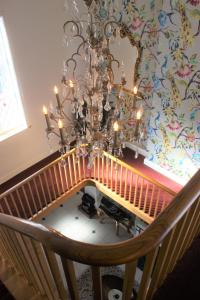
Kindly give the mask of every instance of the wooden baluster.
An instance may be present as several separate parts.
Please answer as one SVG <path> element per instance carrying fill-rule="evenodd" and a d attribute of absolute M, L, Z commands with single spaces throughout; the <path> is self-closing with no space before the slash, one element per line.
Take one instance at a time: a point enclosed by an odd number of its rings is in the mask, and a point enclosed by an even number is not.
<path fill-rule="evenodd" d="M 115 192 L 117 195 L 119 191 L 118 190 L 118 167 L 119 167 L 116 161 L 115 166 L 115 170 L 116 168 L 115 173 Z"/>
<path fill-rule="evenodd" d="M 72 178 L 72 170 L 71 165 L 70 156 L 69 154 L 68 159 L 69 173 L 70 180 L 71 184 L 71 188 L 72 187 L 74 186 L 74 182 Z"/>
<path fill-rule="evenodd" d="M 18 190 L 16 190 L 17 197 L 19 201 L 23 211 L 25 218 L 28 219 L 28 217 L 25 209 L 23 204 L 22 203 L 21 197 Z"/>
<path fill-rule="evenodd" d="M 49 299 L 53 299 L 57 298 L 54 291 L 54 283 L 52 279 L 53 279 L 48 266 L 45 254 L 43 250 L 43 248 L 39 242 L 35 241 L 32 239 L 30 239 L 30 240 L 34 254 L 37 264 L 37 268 L 38 272 L 43 272 L 39 274 L 43 276 L 42 277 L 46 293 Z"/>
<path fill-rule="evenodd" d="M 153 185 L 153 188 L 150 201 L 148 214 L 150 215 L 148 216 L 151 216 L 151 212 L 154 199 L 155 187 L 155 185 Z"/>
<path fill-rule="evenodd" d="M 4 238 L 6 241 L 6 243 L 10 252 L 12 253 L 12 257 L 14 262 L 15 268 L 19 274 L 24 274 L 24 271 L 22 262 L 18 254 L 17 248 L 14 242 L 13 243 L 13 238 L 11 234 L 10 235 L 10 230 L 6 228 L 3 228 L 3 232 Z"/>
<path fill-rule="evenodd" d="M 96 156 L 93 161 L 93 178 L 96 179 Z"/>
<path fill-rule="evenodd" d="M 11 215 L 12 217 L 13 214 L 7 199 L 7 197 L 4 197 L 5 203 L 8 210 L 10 216 Z"/>
<path fill-rule="evenodd" d="M 146 212 L 147 203 L 148 197 L 149 186 L 149 182 L 147 182 L 146 190 L 144 202 L 144 206 L 143 211 Z"/>
<path fill-rule="evenodd" d="M 57 190 L 58 192 L 58 196 L 60 197 L 62 193 L 60 189 L 60 186 L 58 180 L 56 166 L 54 163 L 53 167 L 53 171 L 56 183 Z"/>
<path fill-rule="evenodd" d="M 106 157 L 106 186 L 109 187 L 109 159 L 110 158 Z"/>
<path fill-rule="evenodd" d="M 144 182 L 144 178 L 142 178 L 142 182 L 141 185 L 139 198 L 138 207 L 141 211 L 142 209 L 142 202 L 143 192 Z"/>
<path fill-rule="evenodd" d="M 22 186 L 22 189 L 26 202 L 29 212 L 29 213 L 32 218 L 33 214 L 33 213 L 30 206 L 29 201 L 27 194 L 25 190 L 25 188 L 26 187 Z"/>
<path fill-rule="evenodd" d="M 133 180 L 133 173 L 131 170 L 130 183 L 129 196 L 129 202 L 131 203 L 132 192 Z"/>
<path fill-rule="evenodd" d="M 138 189 L 138 181 L 139 177 L 140 176 L 136 175 L 135 186 L 134 197 L 134 201 L 133 202 L 134 206 L 136 206 L 136 202 Z"/>
<path fill-rule="evenodd" d="M 77 171 L 75 157 L 74 153 L 72 154 L 73 164 L 74 171 L 75 181 L 76 185 L 78 183 L 77 176 Z"/>
<path fill-rule="evenodd" d="M 67 164 L 66 166 L 67 163 L 65 159 L 66 164 L 65 162 L 65 164 L 63 168 L 64 168 L 64 176 L 67 188 L 68 191 L 69 189 L 69 183 L 68 178 L 67 171 L 66 167 L 67 169 Z"/>
<path fill-rule="evenodd" d="M 1 213 L 5 213 L 5 211 L 2 206 L 0 202 L 0 210 Z M 0 201 L 1 203 L 3 198 L 2 199 L 1 197 Z"/>
<path fill-rule="evenodd" d="M 124 199 L 127 200 L 127 194 L 126 196 L 127 191 L 127 187 L 128 183 L 127 179 L 128 177 L 128 171 L 126 167 L 125 172 L 125 180 L 124 193 Z"/>
<path fill-rule="evenodd" d="M 30 183 L 31 182 L 27 182 L 27 183 L 30 193 L 32 200 L 33 205 L 35 210 L 35 214 L 39 213 L 38 212 L 37 206 L 35 200 L 32 190 L 32 187 Z M 25 194 L 26 196 L 28 195 L 26 194 Z"/>
<path fill-rule="evenodd" d="M 13 265 L 15 269 L 18 274 L 23 274 L 23 270 L 22 270 L 20 261 L 19 260 L 17 255 L 16 257 L 15 248 L 11 243 L 11 242 L 7 233 L 7 229 L 2 226 L 1 225 L 0 231 L 1 229 L 1 236 L 4 241 L 5 247 L 7 252 L 11 259 L 12 265 Z"/>
<path fill-rule="evenodd" d="M 134 280 L 136 271 L 137 261 L 136 261 L 129 263 L 125 265 L 125 275 L 123 283 L 123 295 L 122 300 L 130 300 L 131 298 L 132 293 L 133 289 Z"/>
<path fill-rule="evenodd" d="M 186 249 L 187 241 L 189 233 L 190 233 L 193 222 L 193 219 L 194 221 L 196 216 L 199 212 L 199 204 L 197 200 L 192 206 L 189 211 L 188 218 L 187 218 L 184 230 L 184 234 L 180 240 L 182 241 L 179 243 L 179 247 L 177 249 L 177 258 L 180 259 L 183 255 Z M 171 268 L 172 270 L 176 262 L 174 261 L 172 264 L 172 266 Z"/>
<path fill-rule="evenodd" d="M 62 257 L 61 258 L 62 264 L 65 275 L 66 280 L 68 285 L 68 287 L 72 300 L 79 300 L 78 288 L 76 278 L 73 262 Z"/>
<path fill-rule="evenodd" d="M 36 181 L 35 182 L 35 178 L 33 178 L 33 181 L 36 192 L 40 207 L 41 211 L 43 211 L 43 206 L 41 201 L 39 192 Z"/>
<path fill-rule="evenodd" d="M 21 246 L 17 237 L 17 233 L 13 231 L 11 232 L 10 233 L 10 238 L 12 239 L 15 246 L 16 251 L 19 259 L 20 260 L 22 269 L 27 281 L 32 285 L 33 280 L 32 279 L 32 274 L 30 270 L 26 260 L 23 253 Z"/>
<path fill-rule="evenodd" d="M 27 262 L 27 266 L 29 266 L 30 271 L 32 275 L 32 279 L 33 283 L 37 290 L 39 290 L 39 291 L 41 295 L 45 295 L 45 292 L 42 285 L 42 281 L 41 281 L 35 268 L 35 262 L 33 257 L 32 256 L 32 252 L 30 252 L 30 247 L 29 247 L 27 242 L 27 238 L 26 237 L 19 233 L 17 233 L 17 237 L 21 246 L 21 248 L 24 254 L 24 256 Z"/>
<path fill-rule="evenodd" d="M 40 185 L 41 187 L 43 198 L 45 202 L 46 208 L 48 205 L 48 204 L 45 192 L 43 186 L 42 179 L 41 178 L 41 174 L 38 175 Z"/>
<path fill-rule="evenodd" d="M 0 253 L 4 258 L 8 260 L 11 266 L 14 267 L 14 263 L 11 255 L 9 252 L 7 247 L 6 244 L 5 240 L 4 240 L 1 228 L 0 226 Z"/>
<path fill-rule="evenodd" d="M 51 193 L 50 191 L 48 182 L 47 178 L 46 169 L 43 174 L 44 174 L 45 182 L 47 188 L 48 196 L 49 199 L 48 204 L 50 202 L 51 203 L 52 202 L 52 198 Z"/>
<path fill-rule="evenodd" d="M 197 215 L 193 224 L 193 227 L 190 232 L 190 235 L 187 240 L 188 244 L 186 247 L 187 248 L 188 248 L 190 244 L 194 237 L 198 236 L 198 229 L 200 222 L 200 208 L 199 211 Z M 197 199 L 198 203 L 200 202 L 200 197 L 198 201 Z"/>
<path fill-rule="evenodd" d="M 26 243 L 29 253 L 30 256 L 31 254 L 33 266 L 37 276 L 41 282 L 44 293 L 45 294 L 47 295 L 48 299 L 52 299 L 53 298 L 52 291 L 51 283 L 46 276 L 46 273 L 44 269 L 45 267 L 43 263 L 45 262 L 41 262 L 42 256 L 41 258 L 41 254 L 42 253 L 38 254 L 36 244 L 35 244 L 36 242 L 29 238 L 25 237 Z"/>
<path fill-rule="evenodd" d="M 164 210 L 167 205 L 166 204 L 166 198 L 164 198 L 163 201 L 161 209 L 161 212 Z"/>
<path fill-rule="evenodd" d="M 86 171 L 86 160 L 85 162 L 86 158 L 84 156 L 83 158 L 83 168 L 84 178 L 85 180 L 87 176 Z"/>
<path fill-rule="evenodd" d="M 79 155 L 77 159 L 78 163 L 78 172 L 79 174 L 78 179 L 79 183 L 82 179 L 81 165 L 80 161 L 80 158 Z"/>
<path fill-rule="evenodd" d="M 168 235 L 165 238 L 160 249 L 159 248 L 158 256 L 156 260 L 156 264 L 155 264 L 153 272 L 152 277 L 147 294 L 147 299 L 151 299 L 156 289 L 160 286 L 162 282 L 161 280 L 163 277 L 165 273 L 165 269 L 163 268 L 165 264 L 166 260 L 168 256 L 168 253 L 170 253 L 173 246 L 172 241 L 175 230 L 175 226 L 174 229 L 170 231 Z M 162 274 L 162 278 L 161 276 Z"/>
<path fill-rule="evenodd" d="M 164 271 L 165 269 L 166 274 L 172 269 L 171 267 L 174 261 L 176 261 L 177 257 L 176 253 L 177 253 L 178 250 L 183 237 L 184 237 L 187 220 L 188 220 L 191 214 L 190 215 L 188 210 L 187 213 L 181 219 L 177 224 L 176 227 L 174 235 L 172 239 L 173 248 L 171 250 L 169 254 L 163 267 Z"/>
<path fill-rule="evenodd" d="M 11 191 L 10 195 L 12 202 L 17 214 L 17 217 L 22 217 L 19 212 L 18 207 L 17 208 L 16 203 L 12 192 Z"/>
<path fill-rule="evenodd" d="M 123 172 L 123 168 L 121 164 L 120 175 L 120 186 L 119 195 L 122 196 L 122 181 L 123 175 L 122 177 Z"/>
<path fill-rule="evenodd" d="M 161 191 L 159 187 L 157 195 L 155 208 L 154 213 L 154 218 L 156 218 L 158 209 L 158 205 L 160 200 L 160 193 Z"/>
<path fill-rule="evenodd" d="M 46 248 L 43 247 L 43 249 L 45 253 L 50 269 L 56 286 L 59 296 L 61 300 L 66 300 L 67 298 L 67 293 L 64 287 L 62 278 L 60 270 L 58 264 L 55 254 Z"/>
<path fill-rule="evenodd" d="M 92 276 L 93 282 L 94 298 L 96 300 L 101 300 L 103 299 L 102 290 L 102 282 L 101 278 L 100 269 L 99 267 L 92 266 Z"/>
<path fill-rule="evenodd" d="M 97 157 L 98 161 L 98 181 L 101 182 L 100 173 L 100 156 L 98 153 L 98 159 Z"/>
<path fill-rule="evenodd" d="M 104 185 L 105 184 L 104 177 L 104 155 L 102 158 L 102 184 Z"/>
<path fill-rule="evenodd" d="M 142 279 L 140 284 L 139 289 L 137 296 L 137 300 L 142 300 L 146 299 L 146 295 L 148 290 L 149 284 L 151 280 L 152 271 L 155 263 L 156 258 L 158 253 L 159 247 L 157 247 L 154 249 L 146 256 L 144 268 L 142 276 Z"/>
<path fill-rule="evenodd" d="M 111 160 L 111 184 L 110 187 L 112 191 L 113 189 L 113 160 Z"/>
<path fill-rule="evenodd" d="M 53 192 L 54 198 L 54 200 L 57 198 L 55 188 L 53 179 L 51 170 L 53 169 L 50 168 L 47 170 L 50 176 L 50 180 Z"/>
<path fill-rule="evenodd" d="M 66 193 L 65 192 L 64 184 L 63 179 L 63 175 L 61 169 L 62 168 L 64 167 L 61 167 L 60 162 L 58 162 L 59 174 L 60 180 L 61 182 L 62 194 Z"/>

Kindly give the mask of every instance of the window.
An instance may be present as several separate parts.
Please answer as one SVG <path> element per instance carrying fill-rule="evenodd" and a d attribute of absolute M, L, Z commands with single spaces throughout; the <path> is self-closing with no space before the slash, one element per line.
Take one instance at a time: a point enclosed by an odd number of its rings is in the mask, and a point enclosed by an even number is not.
<path fill-rule="evenodd" d="M 27 124 L 25 118 L 20 95 L 13 64 L 12 60 L 6 32 L 4 22 L 2 17 L 0 17 L 0 142 L 11 136 L 27 128 Z"/>

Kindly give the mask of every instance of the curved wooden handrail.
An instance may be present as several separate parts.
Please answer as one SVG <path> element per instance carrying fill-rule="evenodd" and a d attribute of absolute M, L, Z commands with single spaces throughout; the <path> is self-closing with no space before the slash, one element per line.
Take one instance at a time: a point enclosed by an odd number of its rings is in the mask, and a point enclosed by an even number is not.
<path fill-rule="evenodd" d="M 6 215 L 0 213 L 0 224 L 4 225 L 43 243 L 46 246 L 55 252 L 66 258 L 82 263 L 99 266 L 104 266 L 121 264 L 131 262 L 148 253 L 162 242 L 162 241 L 174 226 L 192 205 L 200 196 L 200 169 L 188 183 L 177 195 L 171 203 L 143 233 L 137 237 L 120 243 L 105 245 L 94 245 L 76 241 L 63 236 L 55 230 L 34 223 Z"/>

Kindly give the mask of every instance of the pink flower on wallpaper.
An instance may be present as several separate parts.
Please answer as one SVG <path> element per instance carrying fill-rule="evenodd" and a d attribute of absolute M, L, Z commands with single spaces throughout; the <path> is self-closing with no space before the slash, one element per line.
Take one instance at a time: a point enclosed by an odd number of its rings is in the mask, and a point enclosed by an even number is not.
<path fill-rule="evenodd" d="M 192 72 L 192 66 L 191 66 L 187 64 L 186 65 L 182 65 L 176 73 L 179 77 L 183 78 L 189 76 Z"/>
<path fill-rule="evenodd" d="M 200 0 L 190 0 L 188 1 L 191 5 L 196 6 L 199 4 L 200 4 Z"/>
<path fill-rule="evenodd" d="M 179 122 L 177 121 L 172 121 L 171 123 L 166 126 L 170 129 L 170 130 L 175 131 L 181 128 L 181 126 Z"/>
<path fill-rule="evenodd" d="M 134 18 L 131 26 L 133 30 L 137 30 L 142 24 L 143 22 L 139 17 L 135 17 L 137 18 Z"/>

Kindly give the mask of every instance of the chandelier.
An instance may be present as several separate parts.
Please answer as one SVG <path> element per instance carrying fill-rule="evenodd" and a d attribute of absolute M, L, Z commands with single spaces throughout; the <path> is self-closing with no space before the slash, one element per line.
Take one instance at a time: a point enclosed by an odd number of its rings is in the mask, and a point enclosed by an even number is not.
<path fill-rule="evenodd" d="M 104 150 L 117 157 L 122 156 L 122 150 L 125 146 L 125 142 L 135 142 L 139 143 L 143 137 L 144 133 L 142 117 L 143 113 L 142 97 L 138 90 L 136 79 L 137 79 L 137 70 L 134 71 L 133 81 L 133 87 L 132 91 L 126 89 L 126 78 L 123 67 L 123 62 L 115 58 L 110 49 L 110 44 L 115 42 L 115 39 L 119 36 L 122 38 L 127 35 L 127 28 L 113 19 L 110 6 L 106 8 L 107 16 L 101 16 L 102 5 L 99 1 L 88 9 L 87 20 L 69 20 L 64 25 L 64 30 L 66 37 L 71 44 L 74 39 L 76 46 L 76 50 L 72 54 L 64 63 L 64 67 L 63 76 L 61 82 L 62 88 L 60 93 L 55 85 L 54 90 L 56 101 L 56 108 L 43 106 L 43 111 L 46 121 L 46 133 L 49 140 L 53 136 L 58 136 L 59 148 L 62 155 L 69 151 L 72 143 L 75 143 L 76 153 L 77 156 L 89 156 L 89 163 L 91 167 L 95 157 L 102 154 Z M 113 69 L 115 63 L 121 75 L 120 83 L 115 84 L 115 75 Z M 141 54 L 141 49 L 138 48 L 135 67 L 137 67 Z M 135 45 L 135 41 L 131 40 L 131 35 L 129 34 L 130 41 Z"/>

